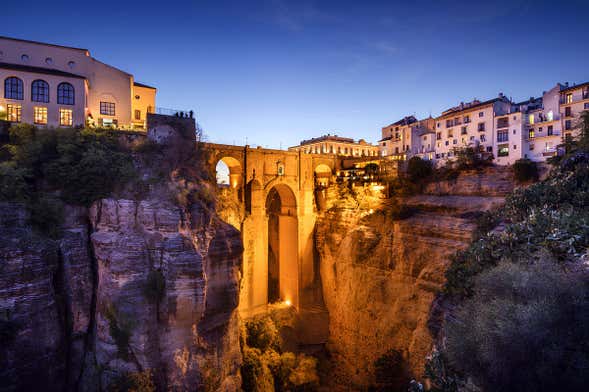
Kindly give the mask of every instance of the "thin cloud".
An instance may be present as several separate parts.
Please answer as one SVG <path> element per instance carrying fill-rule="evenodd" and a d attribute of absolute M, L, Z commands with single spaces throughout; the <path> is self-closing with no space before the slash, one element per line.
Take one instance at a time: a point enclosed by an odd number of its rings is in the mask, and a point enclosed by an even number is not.
<path fill-rule="evenodd" d="M 382 54 L 389 55 L 394 55 L 398 54 L 400 48 L 392 43 L 384 41 L 377 41 L 379 42 L 372 43 L 370 46 L 374 49 Z"/>
<path fill-rule="evenodd" d="M 268 0 L 267 3 L 268 9 L 271 15 L 271 21 L 275 24 L 284 29 L 291 31 L 302 31 L 306 26 L 314 23 L 332 21 L 334 20 L 334 18 L 325 13 L 321 12 L 312 2 L 290 2 L 286 0 Z"/>

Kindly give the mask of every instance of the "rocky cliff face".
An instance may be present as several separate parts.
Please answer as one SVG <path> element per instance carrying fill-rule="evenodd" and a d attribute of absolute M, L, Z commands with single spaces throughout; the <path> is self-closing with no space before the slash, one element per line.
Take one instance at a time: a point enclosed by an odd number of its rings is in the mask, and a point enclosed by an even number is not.
<path fill-rule="evenodd" d="M 82 208 L 68 208 L 62 237 L 58 240 L 50 240 L 33 233 L 27 222 L 26 214 L 21 206 L 6 204 L 0 207 L 0 314 L 2 347 L 0 351 L 2 390 L 20 390 L 43 386 L 45 390 L 87 390 L 104 389 L 123 374 L 151 370 L 155 384 L 159 387 L 186 390 L 206 388 L 210 390 L 237 390 L 240 385 L 239 370 L 240 360 L 237 306 L 242 250 L 239 233 L 197 202 L 186 208 L 160 198 L 148 198 L 144 200 L 105 199 L 98 202 L 89 210 Z M 152 276 L 161 276 L 163 287 L 155 300 L 148 294 Z"/>
<path fill-rule="evenodd" d="M 333 366 L 336 371 L 335 382 L 348 387 L 364 388 L 374 383 L 374 361 L 389 349 L 396 349 L 402 352 L 410 370 L 416 375 L 422 375 L 426 356 L 431 351 L 433 340 L 428 327 L 429 313 L 437 293 L 442 287 L 450 255 L 468 244 L 475 226 L 474 212 L 486 210 L 503 202 L 502 197 L 454 196 L 424 195 L 409 198 L 399 201 L 417 211 L 409 217 L 400 220 L 391 214 L 392 202 L 360 193 L 359 202 L 333 202 L 336 195 L 328 196 L 328 204 L 334 206 L 319 217 L 316 234 L 316 244 L 320 257 L 320 270 L 325 302 L 329 311 L 330 323 L 329 348 L 334 360 Z"/>

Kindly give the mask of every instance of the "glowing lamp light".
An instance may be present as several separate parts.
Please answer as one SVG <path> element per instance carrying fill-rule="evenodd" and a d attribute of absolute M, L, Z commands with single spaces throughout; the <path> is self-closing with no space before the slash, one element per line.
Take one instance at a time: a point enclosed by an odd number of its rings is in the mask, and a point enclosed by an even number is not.
<path fill-rule="evenodd" d="M 284 302 L 286 306 L 290 306 L 292 305 L 291 301 L 287 299 L 288 300 L 284 300 L 286 301 Z"/>

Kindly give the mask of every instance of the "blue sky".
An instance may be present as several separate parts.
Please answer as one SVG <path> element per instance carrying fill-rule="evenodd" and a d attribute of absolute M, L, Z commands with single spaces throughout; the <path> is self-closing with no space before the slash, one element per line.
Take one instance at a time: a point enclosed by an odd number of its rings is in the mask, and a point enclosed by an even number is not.
<path fill-rule="evenodd" d="M 296 145 L 301 140 L 329 132 L 375 142 L 380 138 L 380 128 L 408 114 L 424 117 L 441 111 L 462 101 L 491 98 L 502 92 L 515 100 L 537 96 L 558 82 L 580 82 L 589 80 L 589 0 L 540 1 L 526 0 L 480 2 L 448 1 L 313 1 L 309 0 L 213 1 L 173 1 L 152 3 L 131 1 L 69 2 L 35 0 L 3 3 L 1 35 L 89 48 L 94 57 L 134 74 L 137 81 L 158 86 L 157 106 L 195 110 L 209 141 L 225 143 L 260 145 L 275 148 Z"/>

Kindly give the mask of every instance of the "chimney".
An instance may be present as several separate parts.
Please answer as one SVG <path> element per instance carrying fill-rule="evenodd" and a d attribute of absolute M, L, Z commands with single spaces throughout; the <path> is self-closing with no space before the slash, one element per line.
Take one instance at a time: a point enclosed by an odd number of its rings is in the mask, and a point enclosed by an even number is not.
<path fill-rule="evenodd" d="M 498 96 L 499 98 L 503 98 L 504 96 L 502 92 L 499 92 Z"/>
<path fill-rule="evenodd" d="M 460 102 L 460 109 L 464 109 L 464 102 Z"/>
<path fill-rule="evenodd" d="M 569 87 L 569 82 L 565 82 L 565 87 Z"/>

